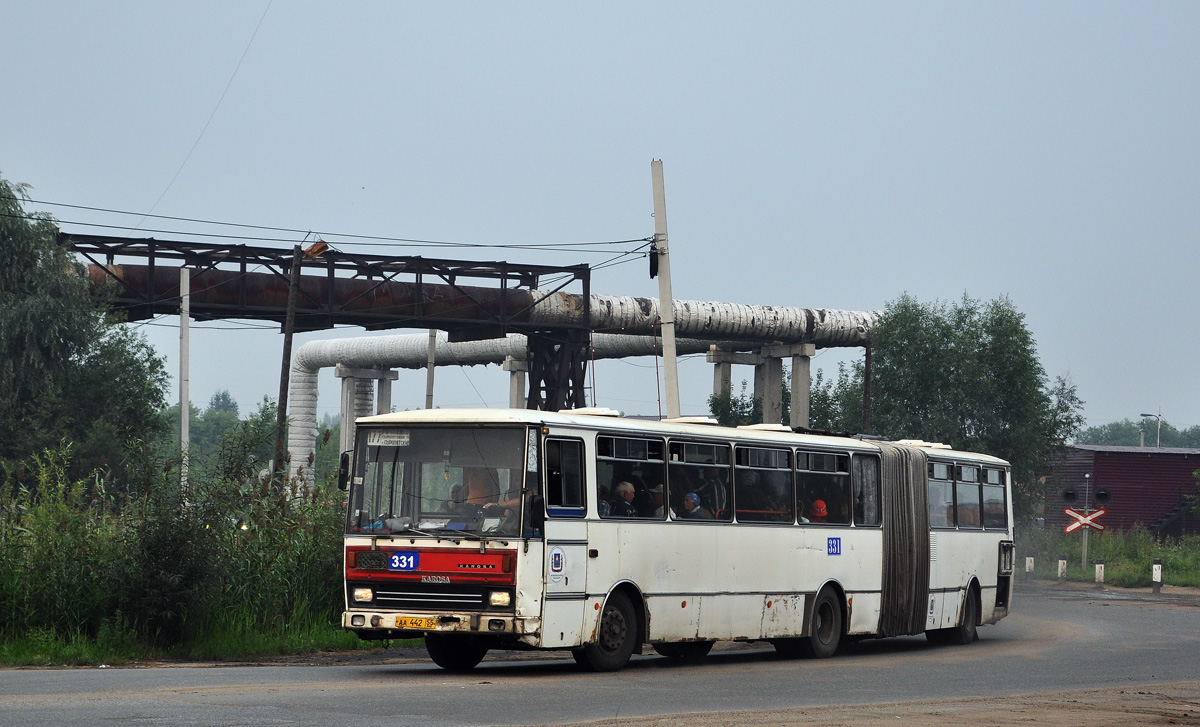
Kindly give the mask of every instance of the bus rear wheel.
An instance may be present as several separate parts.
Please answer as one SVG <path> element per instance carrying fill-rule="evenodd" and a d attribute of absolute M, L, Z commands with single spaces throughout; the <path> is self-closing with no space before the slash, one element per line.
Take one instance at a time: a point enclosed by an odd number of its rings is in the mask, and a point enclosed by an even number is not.
<path fill-rule="evenodd" d="M 663 643 L 653 645 L 654 650 L 659 654 L 672 659 L 691 660 L 700 659 L 708 655 L 714 645 L 714 641 L 695 641 L 693 642 Z"/>
<path fill-rule="evenodd" d="M 636 646 L 638 627 L 633 605 L 625 594 L 618 591 L 610 595 L 603 608 L 598 629 L 596 642 L 574 650 L 572 654 L 578 664 L 586 669 L 597 672 L 607 672 L 620 670 L 626 666 Z"/>
<path fill-rule="evenodd" d="M 431 659 L 440 667 L 449 671 L 458 672 L 467 672 L 479 664 L 488 651 L 488 646 L 470 637 L 458 637 L 435 634 L 428 634 L 425 638 L 426 649 Z"/>
<path fill-rule="evenodd" d="M 828 658 L 835 654 L 840 643 L 842 632 L 842 611 L 837 597 L 830 588 L 826 588 L 819 593 L 813 608 L 809 637 L 800 641 L 800 645 L 805 655 L 817 658 Z"/>
<path fill-rule="evenodd" d="M 972 588 L 967 592 L 963 608 L 962 620 L 959 625 L 947 630 L 947 642 L 956 645 L 966 645 L 972 643 L 977 637 L 977 629 L 979 617 L 978 598 L 976 589 Z"/>

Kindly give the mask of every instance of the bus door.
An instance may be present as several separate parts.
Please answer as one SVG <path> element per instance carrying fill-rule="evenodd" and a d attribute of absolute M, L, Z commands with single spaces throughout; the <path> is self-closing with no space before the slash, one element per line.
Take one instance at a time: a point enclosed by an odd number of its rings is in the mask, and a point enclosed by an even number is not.
<path fill-rule="evenodd" d="M 586 597 L 586 575 L 588 547 L 584 482 L 584 447 L 581 439 L 546 437 L 543 450 L 545 454 L 544 483 L 546 518 L 543 530 L 545 539 L 545 558 L 544 573 L 545 593 L 541 642 L 542 647 L 571 646 L 580 643 Z"/>

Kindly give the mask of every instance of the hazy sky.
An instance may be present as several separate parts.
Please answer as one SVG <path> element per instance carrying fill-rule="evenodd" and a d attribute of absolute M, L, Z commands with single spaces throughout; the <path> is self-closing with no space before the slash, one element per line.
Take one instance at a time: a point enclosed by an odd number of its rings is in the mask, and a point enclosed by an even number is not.
<path fill-rule="evenodd" d="M 650 160 L 664 160 L 675 297 L 805 307 L 879 309 L 905 291 L 924 301 L 1008 296 L 1026 316 L 1048 375 L 1069 375 L 1078 387 L 1090 425 L 1158 411 L 1177 426 L 1199 423 L 1200 189 L 1200 3 L 556 3 L 60 2 L 8 3 L 0 29 L 0 174 L 47 202 L 338 233 L 504 244 L 642 238 L 653 233 Z M 196 404 L 227 388 L 245 410 L 277 392 L 282 336 L 275 329 L 222 322 L 193 325 L 191 391 Z M 596 365 L 597 403 L 640 414 L 658 411 L 653 358 Z M 507 376 L 496 367 L 438 370 L 437 404 L 506 406 Z M 395 247 L 389 252 L 558 264 L 602 261 L 604 255 Z M 594 292 L 657 296 L 641 260 L 595 272 Z M 125 234 L 80 223 L 136 225 L 138 218 L 38 204 L 68 231 Z M 681 362 L 683 410 L 705 412 L 712 368 L 699 356 Z M 141 329 L 177 371 L 178 317 L 164 317 Z M 399 409 L 424 405 L 424 373 L 402 373 L 393 402 Z M 337 412 L 336 384 L 324 375 L 320 410 Z M 145 219 L 142 229 L 197 230 L 199 226 Z M 830 350 L 815 362 L 833 370 L 848 353 Z M 361 329 L 300 335 L 302 341 L 363 333 Z"/>

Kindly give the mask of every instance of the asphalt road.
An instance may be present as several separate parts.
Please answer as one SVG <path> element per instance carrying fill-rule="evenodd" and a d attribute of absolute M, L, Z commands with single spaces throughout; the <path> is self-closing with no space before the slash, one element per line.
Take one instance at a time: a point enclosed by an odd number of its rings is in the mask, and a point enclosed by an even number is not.
<path fill-rule="evenodd" d="M 978 696 L 998 696 L 1078 689 L 1115 688 L 1200 678 L 1200 600 L 1151 598 L 1024 585 L 1016 598 L 1018 612 L 998 625 L 980 628 L 980 641 L 965 647 L 929 647 L 923 637 L 868 641 L 848 648 L 831 660 L 781 660 L 765 645 L 732 645 L 695 664 L 681 664 L 656 656 L 636 657 L 627 670 L 613 674 L 579 673 L 571 659 L 554 654 L 493 654 L 469 675 L 448 674 L 422 658 L 326 666 L 218 666 L 0 670 L 0 725 L 26 727 L 121 724 L 258 725 L 422 725 L 553 724 L 641 716 L 757 710 Z"/>

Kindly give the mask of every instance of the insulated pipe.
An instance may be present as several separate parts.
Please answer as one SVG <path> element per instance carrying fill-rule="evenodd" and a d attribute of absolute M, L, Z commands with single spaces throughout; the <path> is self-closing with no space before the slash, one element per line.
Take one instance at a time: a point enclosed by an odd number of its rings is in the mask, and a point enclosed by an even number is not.
<path fill-rule="evenodd" d="M 595 331 L 651 335 L 660 321 L 656 298 L 547 292 L 518 288 L 503 291 L 491 288 L 426 284 L 419 287 L 409 283 L 351 278 L 331 278 L 301 275 L 297 313 L 327 315 L 333 300 L 339 314 L 368 313 L 382 325 L 416 321 L 423 329 L 439 318 L 447 319 L 447 327 L 472 320 L 493 323 L 500 317 L 518 323 L 589 326 Z M 811 343 L 820 348 L 865 346 L 868 332 L 881 313 L 870 311 L 849 311 L 677 300 L 673 307 L 676 335 L 680 337 L 790 344 Z M 289 289 L 285 278 L 271 273 L 247 273 L 218 269 L 195 271 L 190 278 L 193 313 L 212 318 L 238 316 L 242 307 L 268 319 L 271 312 L 282 321 Z M 117 291 L 114 304 L 145 304 L 147 299 L 156 301 L 155 306 L 169 307 L 179 294 L 178 278 L 166 275 L 152 276 L 147 265 L 112 265 L 106 269 L 92 263 L 88 269 L 93 289 L 100 289 L 111 276 L 129 287 Z M 590 313 L 590 320 L 584 321 L 585 307 Z"/>
<path fill-rule="evenodd" d="M 310 484 L 313 479 L 312 464 L 315 458 L 318 382 L 319 369 L 339 364 L 353 368 L 395 368 L 418 369 L 427 366 L 429 349 L 427 333 L 333 339 L 308 342 L 299 347 L 294 354 L 290 378 L 288 447 L 289 453 L 289 478 L 300 476 Z M 506 357 L 522 360 L 526 359 L 527 341 L 523 334 L 511 334 L 505 338 L 451 343 L 444 332 L 438 332 L 435 353 L 438 365 L 478 365 L 502 363 Z M 594 334 L 592 340 L 595 358 L 620 358 L 661 353 L 661 342 L 648 337 L 607 334 Z M 706 352 L 715 342 L 692 339 L 678 339 L 677 350 L 685 354 Z M 752 342 L 722 342 L 715 344 L 726 350 L 745 350 L 758 345 Z"/>

